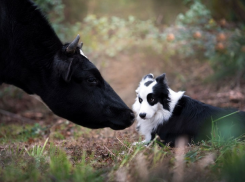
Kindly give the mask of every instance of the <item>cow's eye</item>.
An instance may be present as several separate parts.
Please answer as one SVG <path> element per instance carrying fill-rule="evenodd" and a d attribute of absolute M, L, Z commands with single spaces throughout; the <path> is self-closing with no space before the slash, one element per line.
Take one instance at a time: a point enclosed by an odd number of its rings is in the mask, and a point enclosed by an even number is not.
<path fill-rule="evenodd" d="M 141 104 L 143 100 L 139 97 L 139 101 Z"/>
<path fill-rule="evenodd" d="M 87 79 L 87 82 L 91 84 L 97 84 L 98 82 L 96 78 L 91 77 Z"/>

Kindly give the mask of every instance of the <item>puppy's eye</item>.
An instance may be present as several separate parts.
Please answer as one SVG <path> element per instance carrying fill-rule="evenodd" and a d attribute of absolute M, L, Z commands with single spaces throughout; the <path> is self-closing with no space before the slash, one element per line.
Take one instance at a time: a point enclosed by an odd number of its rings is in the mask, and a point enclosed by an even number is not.
<path fill-rule="evenodd" d="M 87 82 L 91 84 L 97 84 L 97 82 L 98 82 L 96 78 L 91 77 L 87 79 Z"/>
<path fill-rule="evenodd" d="M 143 100 L 139 97 L 139 101 L 141 104 Z"/>
<path fill-rule="evenodd" d="M 157 101 L 153 94 L 152 93 L 147 95 L 147 100 L 150 105 L 152 105 L 156 104 L 156 100 Z"/>

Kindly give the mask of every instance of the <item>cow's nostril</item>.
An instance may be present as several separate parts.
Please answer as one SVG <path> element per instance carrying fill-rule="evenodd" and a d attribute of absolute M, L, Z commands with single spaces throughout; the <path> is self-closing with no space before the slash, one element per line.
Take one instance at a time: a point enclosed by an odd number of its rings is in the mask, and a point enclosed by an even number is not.
<path fill-rule="evenodd" d="M 132 112 L 130 112 L 130 118 L 132 121 L 135 117 L 134 113 Z"/>
<path fill-rule="evenodd" d="M 140 113 L 139 115 L 142 119 L 146 117 L 146 113 Z"/>

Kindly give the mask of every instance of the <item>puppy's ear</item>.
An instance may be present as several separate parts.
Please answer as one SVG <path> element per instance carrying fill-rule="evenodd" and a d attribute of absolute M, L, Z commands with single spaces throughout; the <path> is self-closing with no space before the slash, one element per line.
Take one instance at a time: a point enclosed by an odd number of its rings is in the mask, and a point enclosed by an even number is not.
<path fill-rule="evenodd" d="M 154 79 L 154 75 L 151 73 L 146 75 L 142 78 L 144 80 L 148 78 L 153 79 Z"/>
<path fill-rule="evenodd" d="M 157 83 L 166 83 L 166 79 L 165 75 L 166 75 L 164 72 L 163 74 L 157 77 L 156 79 Z"/>

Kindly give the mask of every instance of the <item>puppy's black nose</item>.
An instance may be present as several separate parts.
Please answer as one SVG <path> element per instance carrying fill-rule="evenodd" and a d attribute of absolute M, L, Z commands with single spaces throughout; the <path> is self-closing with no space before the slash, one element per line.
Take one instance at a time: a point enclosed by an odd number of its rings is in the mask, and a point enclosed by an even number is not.
<path fill-rule="evenodd" d="M 143 120 L 146 116 L 146 113 L 140 113 L 139 115 Z"/>

